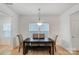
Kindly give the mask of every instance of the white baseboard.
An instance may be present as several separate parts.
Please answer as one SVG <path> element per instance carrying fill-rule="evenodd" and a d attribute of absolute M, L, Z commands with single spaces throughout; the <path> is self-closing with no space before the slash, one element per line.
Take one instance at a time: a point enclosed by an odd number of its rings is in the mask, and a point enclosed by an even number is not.
<path fill-rule="evenodd" d="M 71 54 L 73 53 L 73 52 L 72 48 L 66 48 L 62 46 L 61 47 L 63 48 Z"/>

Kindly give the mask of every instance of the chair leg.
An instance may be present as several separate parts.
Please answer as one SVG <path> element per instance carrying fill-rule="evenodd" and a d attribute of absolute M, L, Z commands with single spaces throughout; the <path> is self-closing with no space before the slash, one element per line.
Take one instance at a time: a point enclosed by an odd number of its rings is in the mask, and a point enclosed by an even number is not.
<path fill-rule="evenodd" d="M 56 51 L 56 45 L 55 47 L 55 53 Z"/>
<path fill-rule="evenodd" d="M 20 52 L 21 47 L 19 45 L 19 50 L 18 51 Z"/>

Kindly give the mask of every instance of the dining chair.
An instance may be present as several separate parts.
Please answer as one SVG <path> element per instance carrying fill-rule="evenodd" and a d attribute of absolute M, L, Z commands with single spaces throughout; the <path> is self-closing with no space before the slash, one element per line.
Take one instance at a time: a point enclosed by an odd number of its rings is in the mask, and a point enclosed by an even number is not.
<path fill-rule="evenodd" d="M 20 34 L 17 35 L 17 36 L 19 40 L 19 47 L 18 51 L 20 52 L 21 47 L 23 47 L 23 36 Z"/>
<path fill-rule="evenodd" d="M 54 51 L 56 52 L 56 44 L 58 37 L 58 35 L 55 36 L 55 41 L 54 48 L 55 50 Z"/>

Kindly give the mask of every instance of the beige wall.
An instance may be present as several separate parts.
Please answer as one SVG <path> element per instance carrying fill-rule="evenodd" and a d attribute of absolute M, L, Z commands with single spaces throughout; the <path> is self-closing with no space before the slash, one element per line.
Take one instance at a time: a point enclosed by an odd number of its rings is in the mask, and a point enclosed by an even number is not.
<path fill-rule="evenodd" d="M 31 35 L 29 33 L 29 24 L 32 23 L 37 23 L 38 22 L 38 18 L 36 17 L 39 17 L 34 15 L 31 15 L 27 16 L 20 16 L 18 23 L 19 21 L 19 33 L 22 33 L 25 40 L 26 37 L 30 37 Z M 59 34 L 59 27 L 60 25 L 59 16 L 55 16 L 47 15 L 42 15 L 41 18 L 41 22 L 45 23 L 49 23 L 49 35 L 47 35 L 54 38 L 55 34 Z"/>

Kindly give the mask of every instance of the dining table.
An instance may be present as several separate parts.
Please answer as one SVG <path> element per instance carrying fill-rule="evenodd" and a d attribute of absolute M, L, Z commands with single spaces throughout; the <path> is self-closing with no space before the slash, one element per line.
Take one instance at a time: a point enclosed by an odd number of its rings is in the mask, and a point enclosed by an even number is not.
<path fill-rule="evenodd" d="M 47 47 L 49 46 L 50 47 L 49 50 L 50 55 L 54 55 L 54 49 L 55 41 L 53 39 L 49 38 L 39 39 L 27 38 L 23 41 L 23 55 L 27 54 L 29 49 L 28 48 L 30 45 L 31 47 L 34 46 Z"/>

